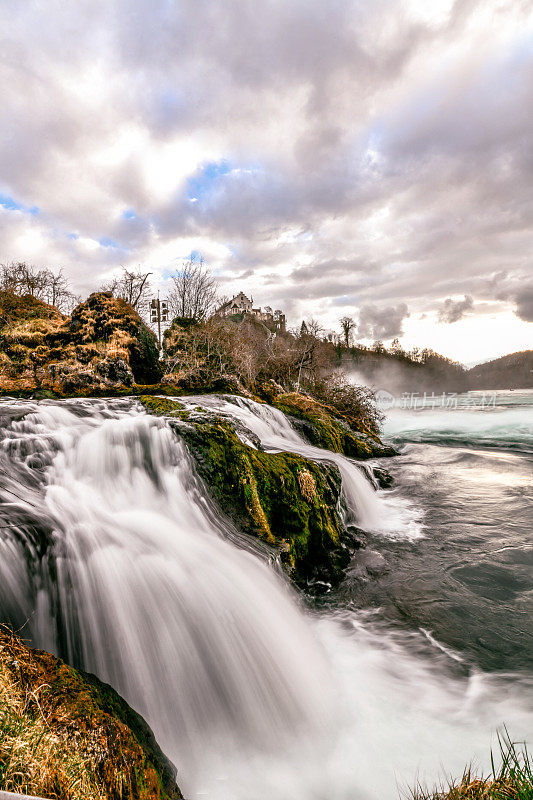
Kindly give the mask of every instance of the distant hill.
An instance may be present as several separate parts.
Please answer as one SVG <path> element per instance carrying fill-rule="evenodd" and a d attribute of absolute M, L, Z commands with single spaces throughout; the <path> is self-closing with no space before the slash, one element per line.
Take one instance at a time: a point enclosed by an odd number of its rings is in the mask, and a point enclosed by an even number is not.
<path fill-rule="evenodd" d="M 478 365 L 468 370 L 467 375 L 470 388 L 475 389 L 514 389 L 533 388 L 533 349 L 510 354 Z"/>
<path fill-rule="evenodd" d="M 375 390 L 383 389 L 397 395 L 404 393 L 420 393 L 463 392 L 472 389 L 516 389 L 533 388 L 533 350 L 514 353 L 492 360 L 469 369 L 428 349 L 413 352 L 378 350 L 359 346 L 348 349 L 343 348 L 339 360 L 341 365 L 352 377 L 355 382 L 369 385 Z"/>

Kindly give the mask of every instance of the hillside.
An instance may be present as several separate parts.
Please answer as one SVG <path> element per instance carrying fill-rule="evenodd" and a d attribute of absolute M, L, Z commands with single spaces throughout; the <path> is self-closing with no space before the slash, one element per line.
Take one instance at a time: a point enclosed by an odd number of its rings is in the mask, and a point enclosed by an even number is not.
<path fill-rule="evenodd" d="M 468 369 L 457 363 L 430 351 L 424 350 L 415 356 L 411 353 L 372 350 L 356 347 L 343 351 L 341 357 L 342 366 L 355 382 L 368 384 L 375 390 L 385 390 L 397 395 L 414 392 L 463 392 L 474 389 L 516 389 L 533 388 L 533 350 L 509 354 Z"/>
<path fill-rule="evenodd" d="M 533 349 L 510 354 L 478 365 L 469 370 L 467 374 L 470 389 L 516 389 L 533 388 Z"/>
<path fill-rule="evenodd" d="M 340 355 L 340 364 L 355 382 L 368 385 L 375 391 L 385 390 L 399 396 L 405 392 L 426 392 L 439 394 L 443 392 L 465 392 L 468 388 L 468 374 L 463 366 L 430 350 L 423 350 L 416 354 L 411 353 L 369 349 L 358 346 L 348 349 L 342 348 Z"/>

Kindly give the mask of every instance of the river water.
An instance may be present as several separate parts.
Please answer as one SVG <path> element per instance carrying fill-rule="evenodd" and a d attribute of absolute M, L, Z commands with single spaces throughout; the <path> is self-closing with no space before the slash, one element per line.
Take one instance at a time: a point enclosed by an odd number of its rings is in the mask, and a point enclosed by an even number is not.
<path fill-rule="evenodd" d="M 203 404 L 239 420 L 271 450 L 289 450 L 320 460 L 334 460 L 341 472 L 348 521 L 361 528 L 367 546 L 356 553 L 344 583 L 313 601 L 297 596 L 280 573 L 268 550 L 242 536 L 213 508 L 184 446 L 164 421 L 147 416 L 135 400 L 0 401 L 0 607 L 2 620 L 22 629 L 34 645 L 49 650 L 108 681 L 148 720 L 163 748 L 176 765 L 185 796 L 215 800 L 341 800 L 394 798 L 416 780 L 432 782 L 445 774 L 459 774 L 469 758 L 487 766 L 490 747 L 503 723 L 515 739 L 528 738 L 533 730 L 533 661 L 531 648 L 532 544 L 527 517 L 531 467 L 531 393 L 513 397 L 504 394 L 490 409 L 473 408 L 465 399 L 456 408 L 390 409 L 385 431 L 401 448 L 401 455 L 385 463 L 397 479 L 392 490 L 376 491 L 365 466 L 306 445 L 281 412 L 240 399 L 190 398 L 191 405 Z"/>
<path fill-rule="evenodd" d="M 470 392 L 439 405 L 412 409 L 393 408 L 388 413 L 384 431 L 401 449 L 401 456 L 389 462 L 400 494 L 414 497 L 424 512 L 424 536 L 414 547 L 398 546 L 393 542 L 378 542 L 391 569 L 387 579 L 381 582 L 376 600 L 392 615 L 431 631 L 436 638 L 461 652 L 468 660 L 487 670 L 530 670 L 533 666 L 533 487 L 533 391 L 495 393 Z"/>

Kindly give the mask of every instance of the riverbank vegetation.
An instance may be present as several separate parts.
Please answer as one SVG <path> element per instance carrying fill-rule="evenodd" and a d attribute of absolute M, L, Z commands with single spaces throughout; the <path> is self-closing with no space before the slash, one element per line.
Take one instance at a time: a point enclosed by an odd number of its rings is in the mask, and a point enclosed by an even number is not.
<path fill-rule="evenodd" d="M 160 750 L 149 727 L 112 688 L 90 675 L 76 671 L 48 653 L 31 649 L 7 628 L 0 627 L 0 790 L 40 796 L 56 800 L 178 800 L 182 795 L 175 782 L 175 770 Z"/>
<path fill-rule="evenodd" d="M 131 386 L 135 383 L 153 384 L 162 377 L 155 337 L 144 324 L 135 310 L 122 299 L 113 297 L 111 293 L 96 293 L 75 307 L 70 316 L 64 315 L 56 308 L 31 295 L 20 296 L 11 292 L 0 292 L 0 392 L 7 393 L 46 391 L 61 395 L 86 395 L 109 389 Z"/>
<path fill-rule="evenodd" d="M 453 781 L 432 790 L 419 786 L 405 796 L 411 800 L 533 800 L 533 762 L 525 744 L 515 744 L 506 736 L 499 739 L 500 752 L 498 757 L 491 753 L 492 771 L 488 776 L 481 775 L 471 766 L 467 767 L 459 780 Z"/>

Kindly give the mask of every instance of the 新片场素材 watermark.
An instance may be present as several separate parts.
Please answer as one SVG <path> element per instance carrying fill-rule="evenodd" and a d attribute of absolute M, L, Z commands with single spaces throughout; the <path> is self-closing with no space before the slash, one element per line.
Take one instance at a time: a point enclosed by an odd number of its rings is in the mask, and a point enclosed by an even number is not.
<path fill-rule="evenodd" d="M 495 408 L 496 404 L 496 393 L 485 393 L 469 395 L 452 392 L 444 392 L 440 394 L 424 392 L 403 392 L 400 396 L 396 396 L 386 390 L 380 389 L 375 394 L 377 406 L 382 410 L 387 410 L 393 408 L 398 408 L 406 410 L 437 409 L 444 409 L 453 410 L 460 409 L 465 410 L 469 409 L 484 410 Z"/>

